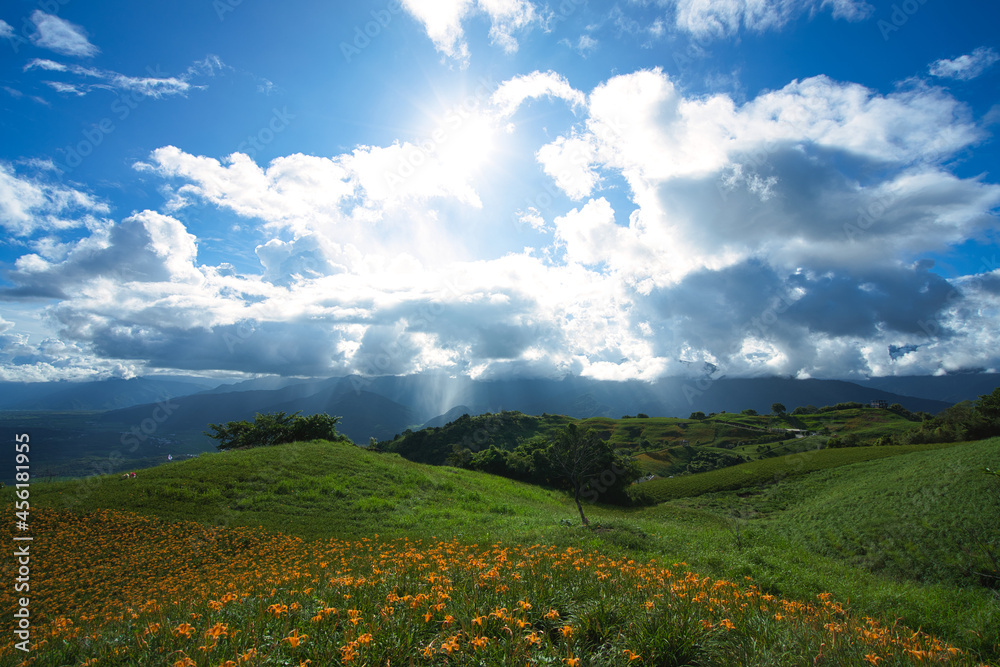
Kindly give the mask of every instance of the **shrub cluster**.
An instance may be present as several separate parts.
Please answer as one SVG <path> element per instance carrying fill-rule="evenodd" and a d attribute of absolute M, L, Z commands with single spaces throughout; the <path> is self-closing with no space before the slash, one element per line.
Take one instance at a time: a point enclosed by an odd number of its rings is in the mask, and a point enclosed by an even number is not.
<path fill-rule="evenodd" d="M 706 472 L 747 462 L 747 458 L 741 455 L 710 451 L 700 451 L 693 456 L 689 461 L 686 467 L 686 472 L 694 474 L 697 473 Z"/>
<path fill-rule="evenodd" d="M 466 468 L 465 464 L 452 458 L 456 449 L 467 449 L 470 454 L 486 450 L 493 446 L 503 450 L 512 450 L 522 441 L 534 435 L 545 422 L 549 421 L 550 416 L 537 417 L 526 415 L 517 411 L 503 411 L 475 416 L 465 414 L 444 426 L 426 428 L 416 431 L 408 429 L 390 440 L 379 442 L 373 451 L 395 452 L 412 461 L 434 465 L 450 464 Z"/>
<path fill-rule="evenodd" d="M 289 415 L 281 411 L 273 413 L 257 414 L 254 421 L 231 421 L 224 424 L 208 424 L 212 432 L 204 432 L 210 437 L 219 441 L 216 446 L 218 450 L 241 449 L 276 445 L 298 441 L 322 440 L 350 442 L 349 438 L 336 432 L 336 424 L 340 421 L 340 417 L 332 417 L 325 413 L 314 414 L 307 417 L 300 416 L 298 412 Z"/>
<path fill-rule="evenodd" d="M 866 405 L 859 402 L 841 402 L 843 403 L 838 403 L 832 406 L 824 406 L 817 409 L 816 412 L 820 413 L 843 410 L 854 409 L 860 409 L 866 407 Z"/>
<path fill-rule="evenodd" d="M 535 484 L 560 487 L 566 487 L 566 475 L 554 459 L 553 440 L 537 435 L 509 450 L 492 445 L 482 451 L 474 452 L 458 445 L 447 459 L 448 464 Z M 594 446 L 590 453 L 592 458 L 589 462 L 594 469 L 593 482 L 588 488 L 595 490 L 603 502 L 622 503 L 630 502 L 625 492 L 626 487 L 641 475 L 637 465 L 628 453 L 618 451 L 605 440 Z M 605 483 L 600 484 L 601 474 L 606 472 Z M 593 495 L 585 492 L 585 497 Z"/>

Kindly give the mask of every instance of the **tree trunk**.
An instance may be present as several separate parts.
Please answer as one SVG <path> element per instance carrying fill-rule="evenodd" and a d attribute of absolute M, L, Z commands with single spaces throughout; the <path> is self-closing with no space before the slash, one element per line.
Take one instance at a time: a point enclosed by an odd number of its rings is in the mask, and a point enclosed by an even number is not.
<path fill-rule="evenodd" d="M 581 518 L 583 526 L 589 527 L 589 522 L 585 516 L 582 507 L 580 500 L 580 486 L 576 484 L 575 489 L 575 495 L 574 499 L 577 505 Z"/>

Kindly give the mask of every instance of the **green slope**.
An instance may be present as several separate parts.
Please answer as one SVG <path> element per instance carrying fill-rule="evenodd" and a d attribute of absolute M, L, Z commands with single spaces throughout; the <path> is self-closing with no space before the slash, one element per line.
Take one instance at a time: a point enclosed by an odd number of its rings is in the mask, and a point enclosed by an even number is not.
<path fill-rule="evenodd" d="M 570 519 L 574 512 L 563 495 L 518 482 L 471 471 L 417 464 L 395 455 L 370 452 L 350 444 L 319 441 L 240 451 L 219 452 L 139 471 L 135 479 L 105 476 L 59 482 L 31 484 L 32 504 L 64 507 L 80 511 L 109 508 L 148 514 L 171 520 L 191 520 L 210 524 L 263 527 L 308 538 L 353 536 L 378 533 L 385 536 L 446 534 L 460 536 L 471 530 L 477 535 L 510 534 L 529 523 L 557 523 L 558 517 Z"/>
<path fill-rule="evenodd" d="M 837 449 L 810 450 L 774 458 L 767 458 L 697 474 L 679 476 L 674 478 L 660 478 L 631 487 L 628 494 L 638 501 L 657 502 L 715 492 L 736 490 L 774 483 L 789 477 L 846 465 L 928 450 L 956 446 L 952 444 L 929 444 L 927 445 L 860 447 Z"/>
<path fill-rule="evenodd" d="M 972 572 L 986 572 L 992 566 L 980 545 L 992 543 L 995 555 L 1000 547 L 1000 481 L 983 473 L 984 466 L 996 468 L 1000 461 L 1000 437 L 849 464 L 789 477 L 768 485 L 674 499 L 643 510 L 643 517 L 659 519 L 665 531 L 678 524 L 689 528 L 672 536 L 699 555 L 693 557 L 706 571 L 725 572 L 728 577 L 751 576 L 764 588 L 787 597 L 803 597 L 821 588 L 850 603 L 858 613 L 897 618 L 902 622 L 974 647 L 994 661 L 1000 656 L 1000 597 Z"/>
<path fill-rule="evenodd" d="M 970 584 L 962 569 L 978 559 L 974 548 L 975 535 L 995 541 L 1000 554 L 1000 484 L 982 472 L 983 466 L 1000 464 L 1000 438 L 943 448 L 815 473 L 782 490 L 780 503 L 786 508 L 773 523 L 790 540 L 816 553 L 838 558 L 867 571 L 885 573 L 897 578 L 939 583 Z"/>

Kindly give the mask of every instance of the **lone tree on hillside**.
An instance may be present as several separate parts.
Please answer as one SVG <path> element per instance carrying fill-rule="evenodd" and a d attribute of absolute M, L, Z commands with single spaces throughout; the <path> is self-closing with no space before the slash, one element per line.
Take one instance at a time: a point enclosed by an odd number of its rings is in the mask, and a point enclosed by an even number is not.
<path fill-rule="evenodd" d="M 581 497 L 586 496 L 592 500 L 597 500 L 598 494 L 608 491 L 620 492 L 640 475 L 632 460 L 619 456 L 607 441 L 602 441 L 594 430 L 581 431 L 576 424 L 571 423 L 555 437 L 547 448 L 548 458 L 552 466 L 570 484 L 584 526 L 590 526 L 582 508 Z"/>
<path fill-rule="evenodd" d="M 779 415 L 786 413 L 786 408 L 783 404 L 775 402 L 777 403 L 772 403 L 771 408 L 772 413 Z"/>
<path fill-rule="evenodd" d="M 317 440 L 340 441 L 350 441 L 347 437 L 336 432 L 336 424 L 340 421 L 340 417 L 332 417 L 325 413 L 314 414 L 307 417 L 300 416 L 298 412 L 289 415 L 281 411 L 273 413 L 257 413 L 252 423 L 245 420 L 228 422 L 224 424 L 208 424 L 212 432 L 204 431 L 205 435 L 219 441 L 216 446 L 218 450 L 241 449 L 275 445 L 299 441 Z"/>

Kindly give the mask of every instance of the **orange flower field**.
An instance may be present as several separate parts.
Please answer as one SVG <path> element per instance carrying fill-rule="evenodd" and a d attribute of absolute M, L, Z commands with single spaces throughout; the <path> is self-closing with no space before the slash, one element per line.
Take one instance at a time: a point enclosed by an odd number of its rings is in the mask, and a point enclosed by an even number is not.
<path fill-rule="evenodd" d="M 3 665 L 314 665 L 480 664 L 485 665 L 716 665 L 793 664 L 840 665 L 977 664 L 971 657 L 921 632 L 868 618 L 854 618 L 826 593 L 809 602 L 775 598 L 748 581 L 734 582 L 701 577 L 681 563 L 638 562 L 542 545 L 466 544 L 455 541 L 380 540 L 378 535 L 351 541 L 332 540 L 315 542 L 249 528 L 209 528 L 193 522 L 174 523 L 107 510 L 85 515 L 39 508 L 32 514 L 31 652 L 16 651 L 12 628 L 0 653 Z M 1 600 L 9 620 L 16 605 L 10 588 Z M 5 579 L 14 580 L 12 559 L 4 559 Z"/>

